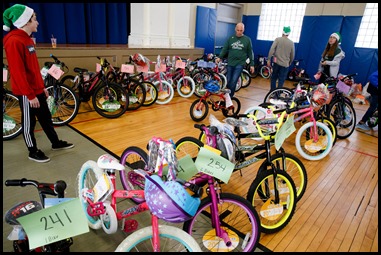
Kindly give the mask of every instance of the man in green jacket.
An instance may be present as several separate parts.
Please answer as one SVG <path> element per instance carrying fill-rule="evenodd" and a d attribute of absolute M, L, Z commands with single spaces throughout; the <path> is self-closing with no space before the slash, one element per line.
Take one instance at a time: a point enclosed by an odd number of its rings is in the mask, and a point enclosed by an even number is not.
<path fill-rule="evenodd" d="M 230 97 L 234 96 L 236 85 L 246 63 L 246 61 L 249 57 L 250 63 L 250 72 L 253 73 L 254 71 L 254 54 L 252 48 L 252 43 L 250 37 L 243 34 L 244 30 L 244 23 L 238 23 L 235 28 L 235 35 L 230 36 L 224 45 L 219 56 L 216 60 L 217 64 L 220 60 L 220 58 L 223 58 L 227 56 L 228 63 L 227 70 L 227 88 L 230 89 Z"/>

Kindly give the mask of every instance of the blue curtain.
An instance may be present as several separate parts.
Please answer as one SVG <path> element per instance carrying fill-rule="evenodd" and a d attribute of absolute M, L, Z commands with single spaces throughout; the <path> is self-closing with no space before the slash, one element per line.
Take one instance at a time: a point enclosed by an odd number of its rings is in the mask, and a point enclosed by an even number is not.
<path fill-rule="evenodd" d="M 130 11 L 130 3 L 22 3 L 32 8 L 36 13 L 39 24 L 38 31 L 35 35 L 37 43 L 50 43 L 50 39 L 52 35 L 57 38 L 58 44 L 127 44 L 130 31 L 129 21 Z M 7 8 L 16 3 L 3 3 L 3 12 Z M 3 30 L 3 37 L 6 33 Z"/>

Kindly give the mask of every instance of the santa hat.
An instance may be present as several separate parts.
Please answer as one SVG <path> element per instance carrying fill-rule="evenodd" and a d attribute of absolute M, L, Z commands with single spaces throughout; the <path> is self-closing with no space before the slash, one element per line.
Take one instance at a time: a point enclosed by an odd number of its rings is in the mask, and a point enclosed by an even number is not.
<path fill-rule="evenodd" d="M 329 36 L 331 37 L 335 37 L 340 45 L 341 41 L 341 36 L 339 32 L 334 32 L 336 33 L 333 33 Z"/>
<path fill-rule="evenodd" d="M 27 24 L 34 12 L 34 10 L 24 5 L 19 4 L 15 4 L 4 11 L 3 16 L 3 24 L 4 22 L 3 29 L 5 31 L 10 31 L 10 30 L 12 23 L 15 27 L 20 28 Z"/>
<path fill-rule="evenodd" d="M 288 27 L 283 27 L 283 34 L 285 35 L 289 35 L 291 31 L 290 26 L 286 26 Z"/>

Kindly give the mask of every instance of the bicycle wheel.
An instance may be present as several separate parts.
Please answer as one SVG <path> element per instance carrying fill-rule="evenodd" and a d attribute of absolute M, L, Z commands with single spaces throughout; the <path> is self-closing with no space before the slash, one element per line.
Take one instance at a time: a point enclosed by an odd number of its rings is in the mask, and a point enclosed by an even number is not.
<path fill-rule="evenodd" d="M 264 171 L 258 174 L 250 186 L 247 196 L 247 200 L 253 205 L 259 216 L 261 225 L 261 229 L 263 233 L 275 233 L 282 229 L 289 223 L 293 216 L 296 208 L 297 194 L 294 181 L 286 172 L 280 170 L 276 170 L 276 174 L 274 175 L 273 171 Z M 277 198 L 275 194 L 279 194 Z"/>
<path fill-rule="evenodd" d="M 290 70 L 292 71 L 289 71 L 287 75 L 287 79 L 291 81 L 294 81 L 296 76 L 297 76 L 295 72 L 295 70 Z"/>
<path fill-rule="evenodd" d="M 329 128 L 332 133 L 332 138 L 333 142 L 332 146 L 335 145 L 337 138 L 337 129 L 335 124 L 333 120 L 327 118 L 322 116 L 318 119 L 315 120 L 321 122 L 324 124 Z"/>
<path fill-rule="evenodd" d="M 256 116 L 258 120 L 259 119 L 262 119 L 266 117 L 266 109 L 262 107 L 258 106 L 252 106 L 254 107 L 249 107 L 249 108 L 245 110 L 244 114 L 251 114 Z M 257 133 L 258 131 L 256 126 L 253 121 L 255 121 L 253 119 L 249 118 L 240 118 L 241 120 L 246 122 L 248 124 L 246 125 L 241 127 L 242 131 L 242 133 Z M 259 139 L 264 139 L 260 137 Z"/>
<path fill-rule="evenodd" d="M 193 77 L 192 77 L 195 82 L 195 91 L 194 93 L 197 97 L 201 97 L 205 94 L 205 90 L 203 86 L 204 82 L 205 82 L 211 79 L 211 75 L 203 71 L 201 71 L 199 70 L 194 73 Z"/>
<path fill-rule="evenodd" d="M 185 76 L 181 78 L 180 78 L 177 83 L 177 91 L 181 97 L 188 98 L 192 96 L 195 90 L 195 84 L 194 80 L 190 77 L 189 76 Z"/>
<path fill-rule="evenodd" d="M 288 174 L 289 174 L 295 184 L 297 196 L 297 201 L 299 201 L 304 194 L 307 187 L 308 179 L 306 169 L 304 165 L 300 159 L 293 155 L 288 153 L 284 153 L 284 158 L 282 153 L 277 153 L 271 156 L 271 161 L 276 167 L 276 168 L 286 172 Z M 269 170 L 268 165 L 265 160 L 260 166 L 258 171 L 257 176 L 264 171 Z M 261 186 L 259 195 L 266 193 L 261 190 Z"/>
<path fill-rule="evenodd" d="M 143 104 L 143 106 L 149 106 L 153 105 L 156 101 L 158 97 L 158 91 L 156 87 L 152 82 L 144 81 L 141 83 L 144 85 L 146 92 L 146 96 L 145 100 Z"/>
<path fill-rule="evenodd" d="M 78 113 L 79 109 L 79 101 L 78 97 L 74 91 L 67 85 L 62 84 L 58 84 L 49 86 L 46 88 L 49 94 L 48 100 L 48 104 L 52 117 L 53 124 L 59 126 L 65 125 L 71 122 L 75 118 Z"/>
<path fill-rule="evenodd" d="M 274 89 L 269 91 L 266 95 L 263 101 L 264 103 L 266 102 L 270 102 L 270 99 L 277 99 L 282 100 L 291 99 L 293 95 L 294 92 L 291 89 L 287 88 L 276 88 Z"/>
<path fill-rule="evenodd" d="M 207 116 L 209 111 L 209 107 L 207 102 L 204 100 L 197 99 L 191 104 L 190 111 L 190 115 L 192 119 L 193 120 L 197 122 L 204 120 Z"/>
<path fill-rule="evenodd" d="M 233 105 L 227 108 L 222 108 L 222 112 L 225 117 L 229 117 L 234 116 L 238 114 L 241 108 L 241 104 L 238 98 L 234 97 L 232 97 L 231 100 L 233 104 Z"/>
<path fill-rule="evenodd" d="M 271 69 L 267 66 L 262 66 L 260 70 L 260 73 L 263 78 L 268 79 L 271 77 Z"/>
<path fill-rule="evenodd" d="M 8 92 L 4 92 L 3 95 L 3 141 L 8 140 L 14 139 L 22 133 L 22 123 L 21 110 L 18 98 L 14 95 L 13 94 Z"/>
<path fill-rule="evenodd" d="M 239 91 L 242 87 L 243 81 L 241 76 L 239 76 L 236 84 L 235 91 L 235 92 Z"/>
<path fill-rule="evenodd" d="M 77 193 L 88 222 L 89 227 L 93 229 L 100 229 L 102 226 L 102 222 L 100 216 L 90 216 L 88 212 L 88 203 L 84 198 L 84 194 L 89 190 L 93 189 L 93 188 L 97 182 L 99 177 L 102 176 L 103 172 L 97 165 L 96 161 L 89 160 L 83 164 L 77 177 L 78 181 L 78 188 Z"/>
<path fill-rule="evenodd" d="M 128 92 L 129 103 L 128 106 L 127 111 L 136 110 L 140 108 L 146 100 L 146 91 L 145 86 L 141 83 L 137 81 L 130 81 L 128 85 L 127 84 Z"/>
<path fill-rule="evenodd" d="M 332 133 L 328 127 L 324 124 L 320 122 L 316 121 L 316 124 L 318 139 L 315 143 L 313 138 L 314 122 L 309 122 L 303 125 L 298 131 L 296 135 L 295 142 L 296 148 L 299 154 L 304 158 L 308 160 L 319 160 L 323 158 L 328 155 L 328 154 L 332 148 L 333 142 Z"/>
<path fill-rule="evenodd" d="M 108 234 L 112 234 L 116 232 L 118 228 L 118 222 L 116 214 L 114 210 L 111 206 L 109 202 L 104 202 L 103 204 L 105 207 L 105 213 L 100 215 L 102 225 L 102 229 Z"/>
<path fill-rule="evenodd" d="M 175 143 L 176 152 L 176 156 L 179 160 L 187 155 L 190 155 L 193 160 L 194 161 L 195 161 L 199 152 L 200 148 L 204 146 L 204 143 L 193 137 L 187 136 L 180 139 Z"/>
<path fill-rule="evenodd" d="M 227 85 L 227 79 L 226 75 L 222 73 L 218 73 L 219 77 L 221 78 L 221 82 L 222 84 L 221 89 L 225 89 Z"/>
<path fill-rule="evenodd" d="M 259 216 L 251 204 L 247 200 L 240 196 L 229 193 L 220 193 L 220 199 L 217 201 L 218 217 L 220 221 L 221 228 L 226 232 L 232 243 L 229 247 L 225 245 L 223 239 L 216 236 L 216 230 L 212 223 L 212 212 L 215 205 L 213 203 L 211 197 L 205 197 L 202 201 L 194 217 L 184 223 L 183 228 L 187 233 L 191 234 L 193 238 L 197 241 L 203 252 L 249 252 L 254 251 L 259 241 L 261 230 Z"/>
<path fill-rule="evenodd" d="M 251 77 L 249 71 L 245 69 L 244 68 L 241 75 L 242 83 L 242 88 L 244 88 L 248 87 L 251 83 Z"/>
<path fill-rule="evenodd" d="M 174 90 L 172 86 L 166 81 L 162 80 L 160 85 L 160 81 L 156 81 L 153 83 L 156 87 L 158 91 L 158 97 L 156 101 L 157 104 L 162 104 L 160 105 L 166 104 L 170 102 L 174 96 Z"/>
<path fill-rule="evenodd" d="M 337 137 L 340 139 L 344 139 L 348 137 L 354 132 L 356 123 L 356 113 L 354 108 L 352 104 L 348 103 L 346 100 L 338 99 L 337 99 L 329 105 L 328 111 L 328 115 L 327 117 L 331 119 L 335 122 L 337 130 Z"/>
<path fill-rule="evenodd" d="M 197 242 L 187 233 L 179 228 L 171 226 L 165 225 L 158 225 L 159 230 L 160 252 L 202 252 Z M 152 237 L 152 226 L 148 226 L 133 232 L 122 241 L 118 246 L 114 252 L 153 252 L 154 250 L 152 246 L 153 242 Z"/>
<path fill-rule="evenodd" d="M 98 85 L 93 94 L 92 99 L 93 106 L 97 113 L 102 116 L 108 118 L 115 118 L 119 117 L 124 114 L 127 110 L 129 103 L 129 98 L 126 90 L 120 85 L 116 83 L 109 83 L 107 87 L 105 84 Z"/>
<path fill-rule="evenodd" d="M 255 64 L 254 67 L 254 71 L 251 75 L 251 78 L 256 78 L 260 72 L 260 68 L 261 66 L 257 64 Z"/>
<path fill-rule="evenodd" d="M 120 158 L 120 163 L 125 166 L 125 171 L 119 171 L 122 185 L 125 190 L 133 190 L 144 189 L 145 178 L 141 176 L 133 171 L 135 169 L 144 169 L 148 163 L 148 156 L 146 152 L 138 147 L 132 146 L 125 149 L 122 154 Z M 140 203 L 144 201 L 144 199 L 138 198 L 130 198 L 136 203 Z"/>

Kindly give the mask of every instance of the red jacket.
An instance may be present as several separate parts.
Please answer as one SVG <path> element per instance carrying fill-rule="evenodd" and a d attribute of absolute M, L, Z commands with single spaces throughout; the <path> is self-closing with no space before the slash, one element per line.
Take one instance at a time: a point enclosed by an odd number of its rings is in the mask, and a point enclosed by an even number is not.
<path fill-rule="evenodd" d="M 9 69 L 12 92 L 16 95 L 26 95 L 30 101 L 39 94 L 43 93 L 44 85 L 40 71 L 40 69 L 33 41 L 27 33 L 20 29 L 12 29 L 3 39 L 3 47 L 4 47 Z"/>

